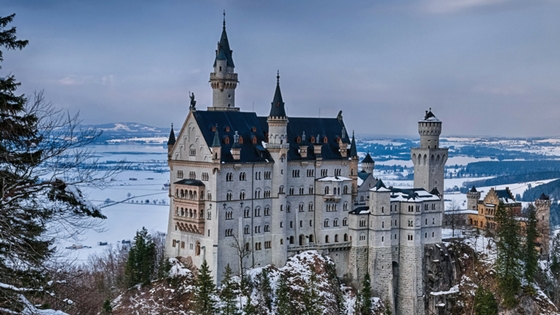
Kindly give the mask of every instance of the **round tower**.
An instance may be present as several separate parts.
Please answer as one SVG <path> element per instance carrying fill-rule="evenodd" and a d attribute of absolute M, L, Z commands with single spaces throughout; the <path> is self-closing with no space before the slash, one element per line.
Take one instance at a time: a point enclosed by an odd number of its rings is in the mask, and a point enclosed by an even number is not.
<path fill-rule="evenodd" d="M 362 161 L 362 170 L 367 173 L 370 174 L 372 174 L 374 169 L 374 162 L 371 156 L 368 151 L 365 157 Z"/>
<path fill-rule="evenodd" d="M 474 210 L 478 211 L 478 201 L 480 200 L 481 194 L 481 193 L 476 190 L 475 186 L 473 186 L 467 193 L 467 209 L 470 210 Z"/>
<path fill-rule="evenodd" d="M 542 258 L 547 258 L 549 254 L 550 236 L 550 210 L 551 202 L 550 197 L 542 193 L 540 197 L 535 200 L 537 223 L 537 228 L 540 235 L 540 254 Z"/>
<path fill-rule="evenodd" d="M 422 188 L 429 192 L 443 195 L 444 189 L 444 169 L 448 156 L 448 148 L 439 148 L 439 138 L 442 128 L 442 122 L 434 115 L 430 109 L 425 115 L 423 120 L 418 121 L 418 130 L 420 137 L 420 146 L 416 148 L 411 148 L 411 159 L 414 165 L 414 188 Z"/>
<path fill-rule="evenodd" d="M 220 40 L 217 45 L 216 55 L 213 67 L 215 71 L 210 74 L 210 84 L 213 90 L 213 95 L 212 106 L 207 108 L 209 110 L 234 110 L 238 112 L 239 108 L 235 107 L 235 91 L 238 81 L 238 77 L 234 70 L 235 66 L 233 61 L 232 54 L 227 36 L 225 20 L 225 12 L 224 15 L 223 28 Z"/>

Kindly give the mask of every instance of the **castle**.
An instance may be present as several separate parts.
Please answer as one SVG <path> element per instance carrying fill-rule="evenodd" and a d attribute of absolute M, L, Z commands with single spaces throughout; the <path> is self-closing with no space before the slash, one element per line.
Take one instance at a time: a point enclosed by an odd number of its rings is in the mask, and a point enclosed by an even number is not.
<path fill-rule="evenodd" d="M 467 193 L 467 208 L 472 211 L 468 216 L 468 224 L 473 227 L 493 233 L 496 233 L 497 224 L 495 220 L 496 212 L 500 203 L 502 203 L 507 211 L 511 213 L 518 218 L 522 230 L 525 230 L 526 222 L 527 218 L 522 216 L 522 202 L 516 201 L 511 191 L 507 188 L 498 190 L 493 188 L 489 190 L 485 197 L 481 200 L 481 193 L 473 186 Z M 550 247 L 550 211 L 551 201 L 548 196 L 542 193 L 540 197 L 534 201 L 537 224 L 537 230 L 539 235 L 537 239 L 536 246 L 539 253 L 542 258 L 548 258 Z"/>
<path fill-rule="evenodd" d="M 235 103 L 235 91 L 238 81 L 224 22 L 210 79 L 213 96 L 212 105 L 205 110 L 197 109 L 193 94 L 189 112 L 177 136 L 172 129 L 168 141 L 168 162 L 170 170 L 170 210 L 165 254 L 170 257 L 180 256 L 198 267 L 206 259 L 217 282 L 221 280 L 226 264 L 239 274 L 246 268 L 270 265 L 283 266 L 289 257 L 302 251 L 314 249 L 330 256 L 336 264 L 338 275 L 359 285 L 367 271 L 371 275 L 373 293 L 387 303 L 396 314 L 424 314 L 424 297 L 429 295 L 425 290 L 423 270 L 424 246 L 441 242 L 444 166 L 447 159 L 447 149 L 438 147 L 442 124 L 430 110 L 418 123 L 420 146 L 411 150 L 411 158 L 414 164 L 414 189 L 402 189 L 388 187 L 373 177 L 374 162 L 369 153 L 362 162 L 362 170 L 358 171 L 359 160 L 354 135 L 349 136 L 341 112 L 334 118 L 288 117 L 280 88 L 280 78 L 278 74 L 269 114 L 265 117 L 241 110 Z"/>

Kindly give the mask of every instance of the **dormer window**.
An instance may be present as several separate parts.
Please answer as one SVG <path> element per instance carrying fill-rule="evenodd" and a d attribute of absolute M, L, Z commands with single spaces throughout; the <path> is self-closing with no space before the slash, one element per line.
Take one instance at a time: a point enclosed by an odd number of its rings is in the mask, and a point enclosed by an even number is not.
<path fill-rule="evenodd" d="M 238 142 L 239 144 L 243 144 L 243 137 L 241 136 L 239 136 Z"/>
<path fill-rule="evenodd" d="M 328 138 L 325 136 L 323 139 L 323 143 L 326 143 L 324 144 L 328 143 Z"/>
<path fill-rule="evenodd" d="M 252 138 L 252 144 L 256 145 L 257 143 L 257 137 L 253 135 Z"/>
<path fill-rule="evenodd" d="M 212 126 L 211 131 L 214 132 L 216 131 L 217 127 L 218 126 Z"/>
<path fill-rule="evenodd" d="M 311 144 L 312 143 L 315 143 L 315 137 L 312 136 L 310 139 Z"/>
<path fill-rule="evenodd" d="M 224 139 L 224 144 L 229 144 L 230 142 L 230 140 L 228 136 L 225 136 Z"/>
<path fill-rule="evenodd" d="M 224 132 L 230 132 L 230 127 L 229 126 L 225 126 L 224 130 L 226 131 Z"/>
<path fill-rule="evenodd" d="M 251 129 L 252 132 L 256 132 L 257 129 L 254 125 Z"/>
<path fill-rule="evenodd" d="M 300 136 L 299 135 L 296 139 L 296 143 L 299 143 L 297 144 L 301 143 L 301 139 L 302 140 Z"/>

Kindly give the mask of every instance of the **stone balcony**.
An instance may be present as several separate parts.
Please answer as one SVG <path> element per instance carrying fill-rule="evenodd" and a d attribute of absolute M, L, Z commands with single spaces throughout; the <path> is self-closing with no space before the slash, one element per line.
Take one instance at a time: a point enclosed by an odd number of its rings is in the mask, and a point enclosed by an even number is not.
<path fill-rule="evenodd" d="M 300 245 L 288 245 L 288 247 L 287 251 L 290 252 L 294 252 L 298 253 L 304 251 L 310 250 L 325 251 L 323 250 L 332 251 L 345 250 L 349 250 L 351 246 L 351 242 L 341 242 L 337 243 L 316 244 Z"/>

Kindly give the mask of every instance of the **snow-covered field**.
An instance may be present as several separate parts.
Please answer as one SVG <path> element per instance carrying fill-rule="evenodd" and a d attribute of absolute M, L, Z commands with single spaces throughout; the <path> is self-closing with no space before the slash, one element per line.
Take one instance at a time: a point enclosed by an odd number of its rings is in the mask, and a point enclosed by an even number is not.
<path fill-rule="evenodd" d="M 98 220 L 99 224 L 95 229 L 87 229 L 84 233 L 73 238 L 59 240 L 57 246 L 59 255 L 65 259 L 80 261 L 86 261 L 89 255 L 99 253 L 109 246 L 122 245 L 122 241 L 132 240 L 136 232 L 145 226 L 150 233 L 161 232 L 165 233 L 167 229 L 169 206 L 168 190 L 162 187 L 169 179 L 169 172 L 155 172 L 151 170 L 141 170 L 141 165 L 147 163 L 151 165 L 159 164 L 166 169 L 167 151 L 162 146 L 136 145 L 111 145 L 109 146 L 94 146 L 93 148 L 100 161 L 115 160 L 125 160 L 133 164 L 138 164 L 140 170 L 124 171 L 115 175 L 101 187 L 89 186 L 79 186 L 90 201 L 101 208 L 103 214 L 107 216 L 107 220 Z M 67 249 L 67 247 L 73 247 L 78 249 Z M 107 245 L 98 245 L 101 243 L 107 243 Z"/>

